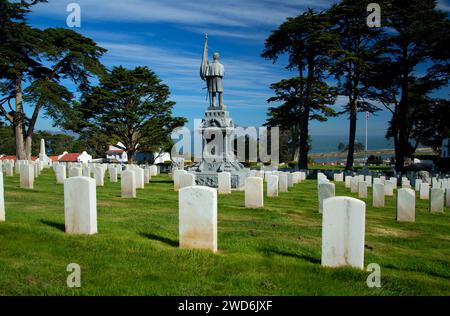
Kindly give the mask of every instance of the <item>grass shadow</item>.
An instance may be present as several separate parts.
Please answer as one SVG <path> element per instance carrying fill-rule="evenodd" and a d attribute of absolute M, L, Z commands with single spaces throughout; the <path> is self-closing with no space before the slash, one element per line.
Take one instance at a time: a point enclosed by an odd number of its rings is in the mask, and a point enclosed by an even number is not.
<path fill-rule="evenodd" d="M 142 232 L 138 234 L 142 235 L 141 236 L 149 239 L 159 241 L 164 243 L 168 245 L 173 247 L 177 247 L 179 246 L 179 242 L 168 238 L 153 234 L 149 233 L 144 233 Z"/>
<path fill-rule="evenodd" d="M 391 264 L 384 264 L 383 267 L 395 270 L 402 271 L 407 271 L 416 273 L 420 273 L 432 275 L 432 276 L 441 278 L 445 279 L 450 280 L 450 276 L 436 271 L 430 271 L 426 269 L 417 269 L 405 267 L 399 267 L 395 265 Z"/>
<path fill-rule="evenodd" d="M 63 232 L 65 232 L 65 224 L 62 224 L 57 222 L 49 221 L 41 219 L 40 222 L 44 224 L 55 228 Z"/>
<path fill-rule="evenodd" d="M 150 184 L 153 183 L 173 183 L 173 180 L 150 180 Z"/>
<path fill-rule="evenodd" d="M 269 254 L 272 254 L 281 256 L 294 258 L 304 260 L 314 264 L 320 264 L 321 262 L 321 260 L 307 255 L 302 254 L 294 253 L 287 252 L 275 249 L 273 249 L 265 248 L 261 250 Z"/>

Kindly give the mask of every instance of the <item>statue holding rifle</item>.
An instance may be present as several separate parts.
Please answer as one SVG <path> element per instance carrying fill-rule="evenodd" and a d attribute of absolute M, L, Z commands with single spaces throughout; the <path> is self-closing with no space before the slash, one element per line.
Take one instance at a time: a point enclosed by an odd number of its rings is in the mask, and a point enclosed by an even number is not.
<path fill-rule="evenodd" d="M 222 81 L 224 74 L 224 67 L 219 61 L 219 53 L 215 52 L 213 55 L 213 61 L 211 62 L 208 61 L 208 51 L 207 34 L 205 34 L 205 42 L 203 52 L 202 61 L 200 69 L 200 75 L 201 79 L 206 81 L 207 85 L 210 107 L 212 109 L 216 108 L 217 93 L 218 95 L 218 109 L 224 109 L 223 102 L 223 88 Z"/>

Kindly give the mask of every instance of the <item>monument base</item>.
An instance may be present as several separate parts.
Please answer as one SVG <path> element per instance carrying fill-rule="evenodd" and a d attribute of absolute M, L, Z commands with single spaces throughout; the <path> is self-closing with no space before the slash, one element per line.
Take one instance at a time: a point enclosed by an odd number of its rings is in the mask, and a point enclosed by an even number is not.
<path fill-rule="evenodd" d="M 249 174 L 249 169 L 244 167 L 239 161 L 234 160 L 234 156 L 230 151 L 230 147 L 232 139 L 230 137 L 234 130 L 234 124 L 225 105 L 221 108 L 209 108 L 206 112 L 199 131 L 205 137 L 202 132 L 210 128 L 218 128 L 222 131 L 224 139 L 223 157 L 212 160 L 208 160 L 204 159 L 200 162 L 189 168 L 188 171 L 196 176 L 196 184 L 199 185 L 211 187 L 218 187 L 218 173 L 223 172 L 229 172 L 231 175 L 231 188 L 238 189 L 244 187 L 245 179 Z"/>
<path fill-rule="evenodd" d="M 249 169 L 244 167 L 241 163 L 237 162 L 229 162 L 225 161 L 217 162 L 211 162 L 203 161 L 189 168 L 189 172 L 195 175 L 196 185 L 208 186 L 209 187 L 218 187 L 218 173 L 223 172 L 229 172 L 231 175 L 231 187 L 235 189 L 243 188 L 245 182 L 245 178 L 249 175 Z"/>

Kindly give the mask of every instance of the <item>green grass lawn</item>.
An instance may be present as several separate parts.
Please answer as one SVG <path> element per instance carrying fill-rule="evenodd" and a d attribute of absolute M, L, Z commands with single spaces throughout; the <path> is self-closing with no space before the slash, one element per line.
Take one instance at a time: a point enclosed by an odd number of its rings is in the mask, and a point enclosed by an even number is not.
<path fill-rule="evenodd" d="M 178 248 L 178 197 L 167 174 L 152 178 L 151 183 L 139 191 L 136 199 L 121 199 L 119 183 L 110 184 L 105 178 L 105 187 L 97 188 L 98 220 L 98 234 L 91 236 L 77 236 L 64 234 L 64 210 L 63 185 L 56 185 L 53 171 L 48 169 L 36 181 L 34 190 L 28 191 L 20 189 L 18 176 L 5 178 L 6 222 L 0 223 L 0 295 L 433 295 L 450 295 L 450 220 L 449 209 L 443 214 L 429 214 L 428 203 L 417 199 L 415 223 L 399 223 L 395 221 L 394 198 L 386 196 L 386 207 L 382 209 L 371 208 L 371 198 L 367 198 L 365 264 L 378 263 L 381 267 L 381 288 L 367 288 L 366 281 L 369 272 L 348 268 L 321 268 L 321 216 L 318 212 L 316 181 L 309 180 L 298 185 L 276 198 L 265 198 L 264 209 L 244 209 L 244 191 L 218 197 L 218 236 L 219 250 L 217 254 L 199 250 L 182 250 Z M 66 268 L 69 263 L 78 263 L 81 267 L 81 288 L 67 288 L 66 283 L 67 273 Z M 356 196 L 345 190 L 343 183 L 337 183 L 336 195 Z"/>

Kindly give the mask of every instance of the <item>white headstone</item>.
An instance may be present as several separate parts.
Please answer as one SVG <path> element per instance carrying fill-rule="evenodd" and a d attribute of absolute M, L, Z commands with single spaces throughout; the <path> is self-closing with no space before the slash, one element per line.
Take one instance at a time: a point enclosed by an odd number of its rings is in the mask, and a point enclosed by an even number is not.
<path fill-rule="evenodd" d="M 373 186 L 373 207 L 377 208 L 378 207 L 384 207 L 385 205 L 385 198 L 384 185 L 381 183 L 374 183 Z"/>
<path fill-rule="evenodd" d="M 328 198 L 333 197 L 335 197 L 335 184 L 333 183 L 327 183 L 323 182 L 325 183 L 320 183 L 318 187 L 319 213 L 323 213 L 323 201 Z"/>
<path fill-rule="evenodd" d="M 263 207 L 263 182 L 262 178 L 258 177 L 247 177 L 245 180 L 245 207 L 248 208 L 259 208 Z"/>
<path fill-rule="evenodd" d="M 438 213 L 444 212 L 444 190 L 436 187 L 431 189 L 430 200 L 430 212 L 440 212 Z"/>
<path fill-rule="evenodd" d="M 372 187 L 372 176 L 368 175 L 366 176 L 365 177 L 365 181 L 367 185 L 367 187 Z"/>
<path fill-rule="evenodd" d="M 278 176 L 273 174 L 271 175 L 269 175 L 267 179 L 267 196 L 270 197 L 277 197 L 278 195 L 278 191 L 279 187 L 278 182 Z"/>
<path fill-rule="evenodd" d="M 145 184 L 149 184 L 151 177 L 150 168 L 146 167 L 145 169 L 144 167 L 144 180 Z"/>
<path fill-rule="evenodd" d="M 420 186 L 420 199 L 423 200 L 428 200 L 429 198 L 429 196 L 430 188 L 428 183 L 421 183 Z"/>
<path fill-rule="evenodd" d="M 69 175 L 69 177 L 81 177 L 82 175 L 82 169 L 79 167 L 72 167 L 68 170 L 70 170 Z"/>
<path fill-rule="evenodd" d="M 153 165 L 149 167 L 150 169 L 150 176 L 157 176 L 158 174 L 158 169 L 156 165 Z"/>
<path fill-rule="evenodd" d="M 384 185 L 385 195 L 388 196 L 393 196 L 394 194 L 394 184 L 390 181 L 386 181 Z"/>
<path fill-rule="evenodd" d="M 360 181 L 358 184 L 358 197 L 361 198 L 367 198 L 367 182 L 363 181 Z"/>
<path fill-rule="evenodd" d="M 135 173 L 136 189 L 144 189 L 145 187 L 144 170 L 141 168 L 138 167 L 133 170 Z"/>
<path fill-rule="evenodd" d="M 287 175 L 283 173 L 281 173 L 278 175 L 279 179 L 279 192 L 288 192 L 288 182 Z"/>
<path fill-rule="evenodd" d="M 392 184 L 394 189 L 395 189 L 397 188 L 397 184 L 398 180 L 396 177 L 390 177 L 389 182 L 393 183 Z"/>
<path fill-rule="evenodd" d="M 180 187 L 180 179 L 181 175 L 187 173 L 185 170 L 181 170 L 177 169 L 173 171 L 174 189 L 174 191 L 178 191 Z"/>
<path fill-rule="evenodd" d="M 351 187 L 352 176 L 345 176 L 345 188 L 350 189 Z"/>
<path fill-rule="evenodd" d="M 12 177 L 10 176 L 14 176 L 14 167 L 12 163 L 7 163 L 9 164 L 5 164 L 5 176 Z"/>
<path fill-rule="evenodd" d="M 34 183 L 34 166 L 31 164 L 22 164 L 20 167 L 20 188 L 27 189 L 33 189 Z"/>
<path fill-rule="evenodd" d="M 104 186 L 104 170 L 101 166 L 98 166 L 94 167 L 94 177 L 96 182 L 96 186 Z"/>
<path fill-rule="evenodd" d="M 96 182 L 94 179 L 87 177 L 73 177 L 65 180 L 64 185 L 64 205 L 65 227 L 66 233 L 75 234 L 93 234 L 97 233 L 97 216 L 96 193 Z"/>
<path fill-rule="evenodd" d="M 217 249 L 217 192 L 215 189 L 203 186 L 189 186 L 179 190 L 179 236 L 180 248 L 191 249 L 209 249 L 216 253 Z"/>
<path fill-rule="evenodd" d="M 415 191 L 411 189 L 406 188 L 402 188 L 397 191 L 397 221 L 414 222 L 415 220 Z"/>
<path fill-rule="evenodd" d="M 88 165 L 84 165 L 82 168 L 82 176 L 86 177 L 90 177 L 91 175 L 91 169 Z M 95 171 L 94 172 L 95 174 Z"/>
<path fill-rule="evenodd" d="M 333 177 L 335 178 L 333 180 L 336 182 L 343 182 L 343 173 L 337 173 L 336 174 L 335 173 Z"/>
<path fill-rule="evenodd" d="M 66 167 L 63 165 L 57 165 L 55 168 L 56 178 L 57 184 L 64 184 L 64 182 L 66 178 Z"/>
<path fill-rule="evenodd" d="M 230 194 L 231 192 L 231 174 L 228 172 L 220 172 L 222 173 L 218 173 L 218 193 L 221 194 Z"/>
<path fill-rule="evenodd" d="M 122 172 L 121 181 L 121 197 L 124 198 L 135 198 L 136 196 L 136 182 L 135 178 L 136 176 L 134 171 L 130 170 L 127 170 Z"/>
<path fill-rule="evenodd" d="M 38 163 L 34 163 L 33 165 L 32 163 L 34 171 L 33 172 L 34 178 L 37 178 L 40 174 L 41 170 L 39 165 Z"/>
<path fill-rule="evenodd" d="M 353 176 L 350 183 L 351 193 L 356 193 L 358 192 L 358 188 L 359 178 L 358 176 L 354 176 L 354 178 Z"/>
<path fill-rule="evenodd" d="M 306 180 L 306 173 L 304 172 L 300 172 L 300 179 L 301 181 Z"/>
<path fill-rule="evenodd" d="M 350 197 L 333 197 L 325 200 L 323 206 L 322 237 L 322 257 L 321 262 L 322 266 L 330 267 L 349 266 L 361 269 L 364 269 L 364 251 L 365 229 L 365 218 L 366 206 L 364 202 Z"/>
<path fill-rule="evenodd" d="M 287 173 L 288 187 L 293 187 L 294 185 L 294 177 L 292 173 Z"/>
<path fill-rule="evenodd" d="M 109 178 L 111 183 L 115 183 L 118 182 L 118 170 L 115 166 L 108 168 Z"/>
<path fill-rule="evenodd" d="M 195 176 L 194 174 L 186 173 L 180 175 L 180 184 L 179 189 L 190 186 L 195 186 L 196 184 L 195 180 Z"/>
<path fill-rule="evenodd" d="M 300 180 L 300 176 L 298 172 L 293 172 L 292 174 L 293 178 L 293 182 L 294 184 L 298 184 Z M 268 177 L 268 176 L 267 174 L 266 181 Z M 271 174 L 270 172 L 269 176 Z"/>

